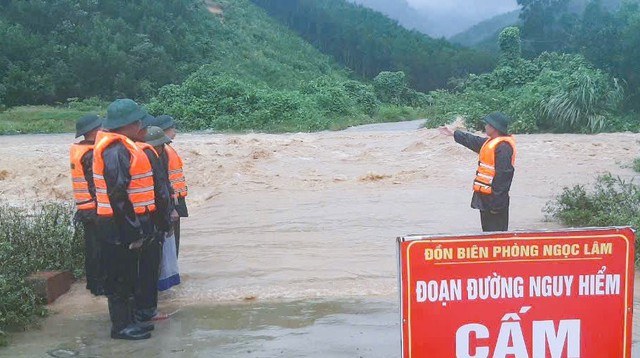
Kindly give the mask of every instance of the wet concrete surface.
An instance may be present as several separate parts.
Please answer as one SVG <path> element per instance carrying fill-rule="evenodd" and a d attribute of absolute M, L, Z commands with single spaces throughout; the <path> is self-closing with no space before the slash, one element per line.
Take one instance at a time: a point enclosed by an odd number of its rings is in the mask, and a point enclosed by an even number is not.
<path fill-rule="evenodd" d="M 252 303 L 212 306 L 202 306 L 194 305 L 180 308 L 170 319 L 156 323 L 152 339 L 134 342 L 112 340 L 108 337 L 109 323 L 105 314 L 80 314 L 74 317 L 64 315 L 51 317 L 43 323 L 43 327 L 28 334 L 14 335 L 10 347 L 0 350 L 0 357 L 239 357 L 337 357 L 395 357 L 400 355 L 400 340 L 399 317 L 397 303 L 390 296 L 372 300 L 345 300 L 339 301 L 309 300 L 284 303 Z"/>
<path fill-rule="evenodd" d="M 152 338 L 148 340 L 133 342 L 113 340 L 109 338 L 109 324 L 104 299 L 95 298 L 91 309 L 70 314 L 66 312 L 59 314 L 55 312 L 43 322 L 40 328 L 24 333 L 11 335 L 10 347 L 0 349 L 0 357 L 78 357 L 82 358 L 101 357 L 245 357 L 250 358 L 295 357 L 377 358 L 400 357 L 400 332 L 398 300 L 396 296 L 385 296 L 369 299 L 347 299 L 339 300 L 311 299 L 288 302 L 252 302 L 214 305 L 203 305 L 193 304 L 181 307 L 171 300 L 161 303 L 161 309 L 165 312 L 174 312 L 170 319 L 156 323 Z M 640 358 L 640 320 L 634 316 L 634 343 L 631 357 Z M 636 288 L 635 308 L 640 307 L 640 290 Z"/>

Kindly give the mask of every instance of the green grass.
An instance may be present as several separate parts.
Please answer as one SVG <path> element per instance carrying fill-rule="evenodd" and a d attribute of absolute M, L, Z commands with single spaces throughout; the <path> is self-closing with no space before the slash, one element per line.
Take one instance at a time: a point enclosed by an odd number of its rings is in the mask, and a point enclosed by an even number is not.
<path fill-rule="evenodd" d="M 104 107 L 80 108 L 74 108 L 79 106 L 62 107 L 40 106 L 24 106 L 22 107 L 16 107 L 0 113 L 0 134 L 16 134 L 39 133 L 66 133 L 75 131 L 75 123 L 77 119 L 86 114 L 93 113 L 104 115 Z"/>

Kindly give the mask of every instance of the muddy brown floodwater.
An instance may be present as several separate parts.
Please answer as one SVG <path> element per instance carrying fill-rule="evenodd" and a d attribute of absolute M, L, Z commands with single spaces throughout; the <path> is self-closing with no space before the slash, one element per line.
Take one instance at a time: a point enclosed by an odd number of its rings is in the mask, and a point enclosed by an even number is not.
<path fill-rule="evenodd" d="M 471 186 L 477 155 L 430 129 L 418 129 L 415 122 L 381 126 L 370 126 L 348 131 L 277 135 L 179 134 L 175 146 L 185 161 L 191 217 L 182 221 L 180 268 L 183 284 L 161 297 L 161 309 L 175 313 L 169 321 L 158 323 L 152 339 L 142 342 L 112 341 L 108 336 L 109 325 L 105 300 L 89 296 L 80 283 L 50 307 L 52 313 L 39 329 L 12 336 L 11 346 L 0 350 L 1 357 L 117 357 L 395 357 L 400 356 L 395 237 L 407 234 L 470 233 L 479 231 L 479 214 L 470 208 Z M 638 155 L 638 134 L 620 133 L 592 135 L 557 134 L 519 135 L 516 173 L 512 189 L 511 230 L 558 228 L 558 224 L 544 220 L 543 206 L 565 186 L 593 183 L 597 174 L 610 172 L 628 180 L 634 177 L 632 162 Z M 69 135 L 0 136 L 0 193 L 3 202 L 22 205 L 51 200 L 71 200 L 67 155 L 73 136 Z"/>

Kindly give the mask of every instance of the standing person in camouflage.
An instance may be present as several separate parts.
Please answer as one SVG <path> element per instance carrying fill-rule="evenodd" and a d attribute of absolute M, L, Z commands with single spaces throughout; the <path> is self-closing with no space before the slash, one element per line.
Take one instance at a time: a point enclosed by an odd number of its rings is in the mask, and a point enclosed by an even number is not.
<path fill-rule="evenodd" d="M 149 322 L 153 320 L 159 320 L 169 318 L 166 314 L 158 313 L 158 289 L 159 273 L 162 250 L 165 234 L 172 230 L 171 214 L 174 209 L 171 197 L 171 188 L 166 167 L 161 161 L 158 153 L 153 145 L 154 141 L 150 139 L 149 132 L 156 133 L 153 137 L 157 137 L 157 131 L 169 142 L 170 141 L 158 127 L 148 127 L 156 119 L 147 114 L 142 121 L 141 128 L 136 137 L 136 145 L 143 150 L 151 164 L 153 174 L 156 211 L 152 215 L 155 230 L 153 238 L 144 242 L 139 251 L 138 278 L 135 294 L 135 316 L 136 322 Z"/>
<path fill-rule="evenodd" d="M 154 329 L 153 324 L 141 324 L 134 320 L 135 292 L 137 284 L 140 249 L 145 242 L 153 239 L 155 232 L 153 214 L 156 210 L 153 172 L 151 164 L 146 154 L 133 141 L 140 130 L 142 120 L 146 114 L 135 102 L 129 99 L 119 99 L 110 104 L 107 109 L 107 116 L 103 123 L 103 130 L 98 133 L 94 150 L 93 173 L 96 192 L 99 237 L 103 244 L 104 267 L 106 272 L 105 291 L 107 295 L 111 322 L 111 337 L 115 339 L 136 340 L 151 338 L 150 331 Z"/>
<path fill-rule="evenodd" d="M 183 161 L 174 148 L 169 144 L 165 144 L 165 152 L 167 157 L 169 178 L 173 189 L 174 208 L 179 216 L 175 218 L 174 225 L 174 229 L 176 244 L 176 251 L 179 255 L 180 233 L 180 217 L 188 217 L 188 210 L 186 202 L 186 198 L 188 194 L 188 190 L 183 169 Z M 171 116 L 167 115 L 156 116 L 155 126 L 160 127 L 171 140 L 173 141 L 177 134 L 174 120 Z"/>
<path fill-rule="evenodd" d="M 77 211 L 74 217 L 74 222 L 82 224 L 85 244 L 85 265 L 86 287 L 93 295 L 104 295 L 104 274 L 102 269 L 100 243 L 97 239 L 96 214 L 96 198 L 92 167 L 93 163 L 93 153 L 96 136 L 102 125 L 102 120 L 96 115 L 85 115 L 76 122 L 76 138 L 84 137 L 82 141 L 72 144 L 70 151 L 70 162 L 72 183 Z"/>

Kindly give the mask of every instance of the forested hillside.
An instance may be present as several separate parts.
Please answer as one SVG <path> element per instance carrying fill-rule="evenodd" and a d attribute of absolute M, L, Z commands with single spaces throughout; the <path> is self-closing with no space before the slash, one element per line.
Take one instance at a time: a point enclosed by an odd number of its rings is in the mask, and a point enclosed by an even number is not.
<path fill-rule="evenodd" d="M 498 35 L 504 28 L 517 25 L 520 21 L 519 19 L 520 13 L 519 9 L 505 14 L 498 15 L 488 20 L 483 21 L 460 33 L 450 38 L 451 42 L 474 48 L 478 48 L 493 51 L 498 49 Z"/>
<path fill-rule="evenodd" d="M 332 55 L 336 60 L 364 78 L 372 78 L 382 71 L 404 71 L 411 86 L 421 91 L 425 91 L 446 87 L 449 78 L 463 76 L 469 73 L 481 73 L 490 70 L 495 64 L 493 56 L 453 45 L 442 39 L 436 40 L 418 32 L 405 29 L 396 22 L 375 11 L 341 0 L 316 1 L 312 0 L 252 0 L 252 2 L 266 9 L 268 13 L 281 21 L 323 52 Z"/>
<path fill-rule="evenodd" d="M 221 0 L 208 4 L 193 0 L 130 0 L 37 0 L 27 1 L 0 1 L 0 105 L 51 104 L 73 97 L 84 98 L 98 96 L 106 99 L 123 96 L 144 100 L 150 99 L 162 85 L 180 82 L 204 64 L 211 64 L 218 72 L 232 75 L 244 80 L 281 87 L 297 87 L 300 80 L 306 81 L 325 75 L 337 78 L 346 78 L 345 73 L 328 58 L 244 0 Z"/>

